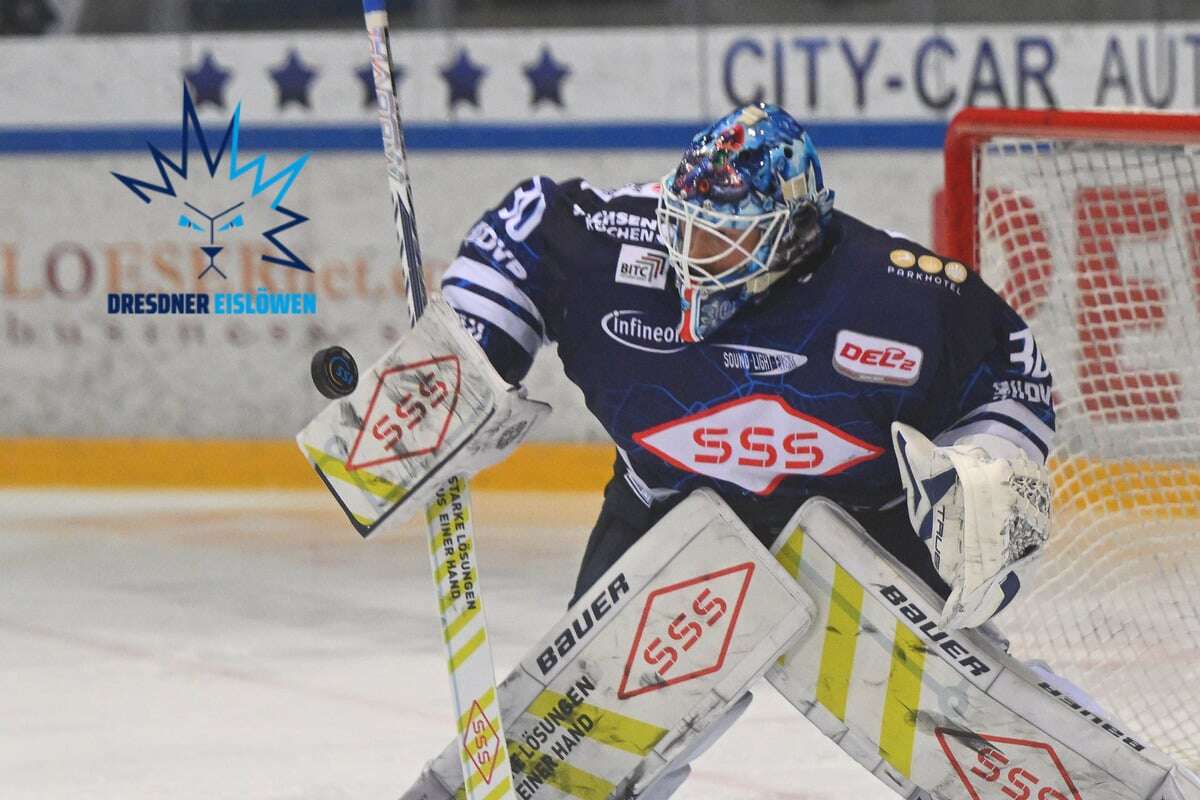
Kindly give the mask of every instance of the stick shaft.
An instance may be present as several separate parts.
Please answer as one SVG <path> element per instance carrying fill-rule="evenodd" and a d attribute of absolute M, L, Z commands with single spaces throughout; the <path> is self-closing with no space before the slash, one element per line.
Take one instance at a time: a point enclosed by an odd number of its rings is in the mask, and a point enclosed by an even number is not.
<path fill-rule="evenodd" d="M 437 499 L 426 508 L 431 568 L 449 676 L 466 800 L 514 800 L 512 777 L 502 723 L 491 648 L 486 625 L 467 480 L 456 475 L 439 488 Z M 405 266 L 406 296 L 411 325 L 423 314 L 427 301 L 398 99 L 393 88 L 390 41 L 385 0 L 363 0 L 364 15 L 371 48 L 371 60 L 398 240 Z"/>
<path fill-rule="evenodd" d="M 387 167 L 388 182 L 393 205 L 395 225 L 405 267 L 406 295 L 411 325 L 423 312 L 427 301 L 408 165 L 398 98 L 393 88 L 393 75 L 387 13 L 384 0 L 363 0 L 364 15 L 371 48 L 371 62 Z"/>

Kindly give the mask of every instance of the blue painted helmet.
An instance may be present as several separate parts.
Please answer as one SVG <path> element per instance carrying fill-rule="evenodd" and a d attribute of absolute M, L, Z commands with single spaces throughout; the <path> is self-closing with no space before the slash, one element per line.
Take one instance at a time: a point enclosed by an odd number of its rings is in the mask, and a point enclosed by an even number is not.
<path fill-rule="evenodd" d="M 670 262 L 679 283 L 683 313 L 680 332 L 683 341 L 698 341 L 734 314 L 743 304 L 762 295 L 770 285 L 783 276 L 820 236 L 820 231 L 832 212 L 833 192 L 824 187 L 820 164 L 812 141 L 800 123 L 777 106 L 761 103 L 741 107 L 697 134 L 674 171 L 663 177 L 657 214 Z"/>

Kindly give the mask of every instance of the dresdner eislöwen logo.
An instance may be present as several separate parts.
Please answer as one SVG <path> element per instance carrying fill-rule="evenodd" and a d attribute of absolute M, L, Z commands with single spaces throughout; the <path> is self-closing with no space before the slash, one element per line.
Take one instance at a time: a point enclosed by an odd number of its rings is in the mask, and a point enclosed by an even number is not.
<path fill-rule="evenodd" d="M 241 103 L 237 105 L 218 145 L 214 148 L 199 121 L 191 95 L 184 84 L 178 160 L 174 160 L 150 142 L 146 142 L 159 178 L 149 180 L 115 172 L 110 173 L 156 215 L 158 223 L 185 231 L 196 242 L 198 261 L 203 265 L 196 279 L 227 278 L 220 256 L 234 232 L 257 231 L 270 246 L 261 254 L 262 261 L 303 272 L 313 271 L 279 236 L 309 220 L 306 216 L 282 204 L 310 156 L 306 153 L 267 177 L 266 155 L 246 160 L 240 151 L 241 129 Z M 272 294 L 263 298 L 262 293 L 123 293 L 108 296 L 108 313 L 139 314 L 182 313 L 186 314 L 315 313 L 315 295 L 307 293 Z M 191 161 L 196 150 L 202 157 L 204 170 Z"/>

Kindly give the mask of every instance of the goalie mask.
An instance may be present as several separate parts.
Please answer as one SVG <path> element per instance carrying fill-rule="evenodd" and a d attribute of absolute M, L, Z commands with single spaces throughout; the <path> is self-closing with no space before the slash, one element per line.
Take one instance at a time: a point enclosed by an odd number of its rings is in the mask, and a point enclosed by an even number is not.
<path fill-rule="evenodd" d="M 819 247 L 822 229 L 832 212 L 833 192 L 824 187 L 817 152 L 801 124 L 777 106 L 762 103 L 742 107 L 696 135 L 677 168 L 662 179 L 657 217 L 680 292 L 682 313 L 679 333 L 681 341 L 694 342 L 705 338 L 749 302 L 760 300 L 770 286 Z"/>

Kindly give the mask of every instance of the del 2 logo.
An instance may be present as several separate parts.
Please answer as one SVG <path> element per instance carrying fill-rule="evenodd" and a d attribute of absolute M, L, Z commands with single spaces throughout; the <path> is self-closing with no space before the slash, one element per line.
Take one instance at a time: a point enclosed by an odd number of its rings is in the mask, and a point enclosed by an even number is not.
<path fill-rule="evenodd" d="M 848 330 L 841 330 L 837 334 L 833 364 L 836 371 L 855 381 L 908 386 L 914 384 L 919 377 L 923 356 L 922 350 L 914 345 Z"/>

